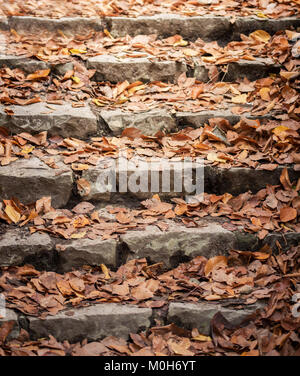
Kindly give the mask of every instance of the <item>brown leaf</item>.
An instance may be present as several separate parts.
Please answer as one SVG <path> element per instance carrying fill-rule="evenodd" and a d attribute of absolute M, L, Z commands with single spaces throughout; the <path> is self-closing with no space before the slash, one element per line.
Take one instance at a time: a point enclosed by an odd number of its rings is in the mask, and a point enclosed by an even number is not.
<path fill-rule="evenodd" d="M 225 256 L 216 256 L 208 260 L 205 266 L 205 271 L 204 269 L 205 276 L 208 276 L 214 268 L 218 265 L 227 265 L 227 257 Z"/>
<path fill-rule="evenodd" d="M 297 210 L 291 207 L 282 207 L 280 211 L 280 220 L 283 222 L 288 222 L 294 220 L 296 217 L 297 219 Z"/>

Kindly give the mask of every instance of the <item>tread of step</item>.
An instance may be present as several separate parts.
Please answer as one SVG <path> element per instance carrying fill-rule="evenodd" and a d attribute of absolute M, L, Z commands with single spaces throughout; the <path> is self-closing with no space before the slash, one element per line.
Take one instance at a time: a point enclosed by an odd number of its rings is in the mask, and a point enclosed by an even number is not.
<path fill-rule="evenodd" d="M 0 319 L 0 323 L 10 320 L 15 322 L 14 331 L 10 334 L 10 338 L 16 338 L 19 332 L 22 327 L 28 330 L 32 339 L 37 339 L 47 337 L 52 334 L 59 341 L 67 340 L 72 343 L 86 339 L 93 341 L 101 339 L 107 336 L 114 336 L 121 338 L 128 339 L 130 333 L 135 333 L 150 328 L 154 317 L 154 309 L 148 308 L 143 308 L 132 305 L 124 305 L 116 303 L 102 303 L 85 307 L 67 309 L 52 316 L 48 316 L 44 319 L 22 315 L 21 320 L 16 313 L 10 309 L 7 310 L 7 317 L 4 319 Z M 237 309 L 233 304 L 231 308 L 223 302 L 217 304 L 204 302 L 194 303 L 180 303 L 174 302 L 169 304 L 169 311 L 166 317 L 166 322 L 169 323 L 175 322 L 187 329 L 197 328 L 203 335 L 210 335 L 210 322 L 215 313 L 219 312 L 228 320 L 236 324 L 241 322 L 254 312 L 264 307 L 264 303 L 260 302 Z"/>
<path fill-rule="evenodd" d="M 64 137 L 72 137 L 84 139 L 93 135 L 109 135 L 110 133 L 116 136 L 121 135 L 124 129 L 128 127 L 134 127 L 140 129 L 144 135 L 154 136 L 158 131 L 172 132 L 189 125 L 196 128 L 200 127 L 211 118 L 223 118 L 227 120 L 232 124 L 236 124 L 242 117 L 253 119 L 272 119 L 272 111 L 264 116 L 255 116 L 250 113 L 251 107 L 245 107 L 249 108 L 249 112 L 245 112 L 241 115 L 234 114 L 230 109 L 220 110 L 205 110 L 197 112 L 175 112 L 171 109 L 165 108 L 152 109 L 146 112 L 127 112 L 120 109 L 96 109 L 99 114 L 94 114 L 89 104 L 85 104 L 84 107 L 72 107 L 71 102 L 64 102 L 60 105 L 54 104 L 48 104 L 44 102 L 40 102 L 24 106 L 18 105 L 10 105 L 9 109 L 13 111 L 14 115 L 8 115 L 5 110 L 6 106 L 0 105 L 0 118 L 1 126 L 5 127 L 12 133 L 24 132 L 35 133 L 47 131 L 50 136 L 58 135 Z"/>
<path fill-rule="evenodd" d="M 208 218 L 199 222 L 201 227 L 191 228 L 169 221 L 165 221 L 170 226 L 166 231 L 162 231 L 155 225 L 148 226 L 143 230 L 132 230 L 120 235 L 118 239 L 109 239 L 103 240 L 99 237 L 93 240 L 85 238 L 67 240 L 53 237 L 43 232 L 37 232 L 31 235 L 27 228 L 10 228 L 4 234 L 0 234 L 0 267 L 11 266 L 17 266 L 30 263 L 40 270 L 48 270 L 63 273 L 87 265 L 96 265 L 104 264 L 113 269 L 132 259 L 147 257 L 152 262 L 163 262 L 166 267 L 176 267 L 180 262 L 189 260 L 194 257 L 199 256 L 212 257 L 216 255 L 225 254 L 231 249 L 250 250 L 255 250 L 266 243 L 276 251 L 278 243 L 284 248 L 300 243 L 300 233 L 292 232 L 283 234 L 277 233 L 269 233 L 262 242 L 256 235 L 245 232 L 241 229 L 234 231 L 230 231 L 222 227 L 223 219 L 217 221 L 212 218 Z"/>
<path fill-rule="evenodd" d="M 127 35 L 150 34 L 157 34 L 162 37 L 167 37 L 177 33 L 188 39 L 195 39 L 199 37 L 207 41 L 215 40 L 217 39 L 227 41 L 239 38 L 240 33 L 248 33 L 259 29 L 263 29 L 271 33 L 290 27 L 300 27 L 300 19 L 296 17 L 291 17 L 275 19 L 268 19 L 256 17 L 237 17 L 234 22 L 228 17 L 221 17 L 212 15 L 206 16 L 198 16 L 186 17 L 174 14 L 160 14 L 152 16 L 141 16 L 136 18 L 120 17 L 91 18 L 71 17 L 56 19 L 27 16 L 13 16 L 8 18 L 2 17 L 0 21 L 0 27 L 5 30 L 14 29 L 18 32 L 24 31 L 29 32 L 38 32 L 42 29 L 51 31 L 59 29 L 63 29 L 65 33 L 86 33 L 89 29 L 100 30 L 107 29 L 115 37 L 119 37 Z"/>

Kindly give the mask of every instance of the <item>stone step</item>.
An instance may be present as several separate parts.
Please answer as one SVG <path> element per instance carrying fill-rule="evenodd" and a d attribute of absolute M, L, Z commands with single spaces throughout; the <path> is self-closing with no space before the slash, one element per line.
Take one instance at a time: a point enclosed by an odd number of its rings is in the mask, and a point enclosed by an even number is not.
<path fill-rule="evenodd" d="M 268 18 L 261 18 L 256 16 L 248 17 L 236 17 L 234 20 L 229 17 L 223 17 L 211 15 L 186 17 L 176 14 L 159 14 L 152 16 L 141 16 L 133 18 L 129 17 L 105 17 L 101 18 L 65 17 L 57 19 L 27 16 L 14 16 L 6 18 L 1 17 L 0 27 L 4 30 L 14 29 L 18 32 L 36 33 L 42 30 L 52 31 L 57 30 L 62 30 L 66 34 L 82 34 L 86 33 L 90 30 L 100 30 L 107 29 L 111 33 L 113 37 L 119 37 L 127 35 L 150 34 L 157 34 L 161 37 L 167 37 L 176 34 L 181 34 L 183 38 L 194 40 L 200 37 L 206 41 L 218 40 L 226 42 L 231 40 L 238 39 L 241 33 L 248 33 L 262 28 L 272 34 L 279 30 L 300 26 L 300 21 L 298 17 L 290 17 L 274 19 Z"/>
<path fill-rule="evenodd" d="M 5 228 L 5 232 L 0 234 L 0 267 L 13 266 L 28 264 L 33 265 L 39 270 L 55 271 L 59 273 L 64 273 L 75 269 L 79 269 L 85 265 L 98 266 L 103 263 L 114 270 L 130 260 L 146 257 L 150 263 L 162 262 L 166 268 L 170 269 L 197 256 L 203 256 L 210 258 L 221 254 L 226 255 L 231 249 L 254 251 L 261 248 L 264 244 L 268 244 L 276 254 L 279 243 L 283 249 L 299 244 L 300 238 L 300 233 L 290 232 L 283 234 L 270 232 L 263 240 L 258 239 L 257 235 L 244 232 L 242 228 L 234 231 L 230 231 L 223 227 L 224 220 L 207 217 L 199 221 L 199 227 L 189 228 L 173 220 L 163 220 L 168 227 L 164 232 L 154 224 L 135 230 L 131 229 L 115 238 L 102 240 L 101 235 L 95 239 L 82 238 L 69 240 L 55 237 L 43 232 L 37 232 L 30 234 L 29 228 L 15 228 L 11 227 Z"/>
<path fill-rule="evenodd" d="M 248 111 L 244 112 L 240 115 L 236 114 L 231 111 L 230 106 L 223 110 L 206 110 L 195 112 L 188 112 L 174 111 L 171 107 L 155 108 L 148 111 L 135 112 L 123 111 L 117 108 L 115 109 L 104 108 L 99 109 L 86 103 L 83 107 L 72 107 L 71 102 L 64 102 L 60 105 L 56 104 L 47 104 L 45 101 L 24 106 L 18 105 L 10 105 L 9 109 L 13 111 L 13 115 L 8 115 L 5 106 L 0 105 L 0 118 L 1 126 L 5 127 L 12 133 L 26 132 L 35 133 L 47 131 L 49 136 L 58 135 L 64 137 L 72 137 L 85 139 L 89 136 L 103 135 L 110 136 L 108 135 L 120 136 L 125 128 L 130 127 L 134 127 L 140 129 L 144 135 L 154 136 L 159 131 L 163 131 L 166 133 L 175 132 L 185 127 L 189 126 L 197 128 L 202 126 L 212 118 L 224 118 L 234 125 L 243 117 L 253 119 L 257 119 L 266 120 L 271 119 L 277 114 L 270 112 L 263 116 L 256 116 L 252 115 L 250 106 L 245 107 Z"/>
<path fill-rule="evenodd" d="M 82 107 L 72 107 L 71 102 L 65 102 L 61 105 L 53 104 L 48 104 L 44 102 L 39 102 L 24 106 L 16 105 L 11 105 L 10 108 L 13 112 L 13 116 L 6 114 L 4 106 L 0 106 L 0 119 L 1 125 L 8 128 L 10 132 L 14 133 L 23 132 L 36 133 L 44 131 L 47 131 L 49 135 L 59 135 L 63 137 L 72 137 L 85 138 L 90 135 L 95 135 L 98 131 L 98 120 L 88 104 L 86 104 Z"/>
<path fill-rule="evenodd" d="M 49 64 L 43 61 L 38 60 L 21 56 L 17 56 L 11 55 L 0 54 L 0 68 L 7 66 L 8 67 L 12 69 L 18 68 L 22 70 L 26 73 L 32 73 L 38 70 L 42 70 L 47 69 L 49 68 Z"/>
<path fill-rule="evenodd" d="M 95 201 L 110 201 L 120 197 L 131 197 L 138 200 L 150 199 L 156 192 L 163 199 L 196 195 L 202 192 L 220 194 L 229 193 L 236 195 L 251 190 L 254 194 L 268 184 L 273 185 L 280 184 L 280 176 L 284 168 L 287 167 L 291 179 L 296 181 L 298 174 L 292 166 L 278 166 L 274 171 L 259 168 L 236 167 L 226 168 L 206 165 L 199 159 L 194 161 L 173 159 L 166 159 L 154 158 L 150 161 L 137 156 L 128 160 L 121 155 L 119 159 L 105 157 L 96 165 L 82 172 L 82 177 L 89 185 L 89 193 L 83 191 L 79 193 L 83 199 Z"/>
<path fill-rule="evenodd" d="M 14 328 L 8 338 L 9 340 L 18 337 L 21 328 L 25 329 L 29 333 L 31 340 L 36 340 L 42 338 L 47 338 L 51 335 L 60 342 L 66 340 L 72 343 L 84 340 L 93 341 L 97 341 L 109 336 L 113 336 L 127 340 L 129 339 L 129 335 L 150 329 L 156 316 L 155 309 L 147 308 L 142 308 L 134 305 L 114 303 L 103 303 L 77 308 L 68 308 L 56 314 L 42 318 L 25 315 L 17 314 L 11 309 L 6 309 L 6 317 L 0 319 L 0 325 L 11 320 L 14 324 Z M 210 335 L 210 331 L 211 321 L 214 315 L 219 312 L 231 323 L 237 325 L 252 315 L 255 311 L 263 309 L 266 304 L 263 300 L 253 304 L 243 305 L 240 300 L 234 298 L 229 301 L 213 302 L 200 301 L 196 303 L 180 302 L 170 302 L 167 313 L 163 313 L 159 320 L 167 324 L 175 324 L 182 328 L 189 330 L 197 328 L 201 334 Z"/>
<path fill-rule="evenodd" d="M 227 120 L 233 125 L 240 121 L 242 117 L 253 119 L 267 120 L 272 119 L 275 114 L 270 112 L 263 116 L 255 116 L 251 114 L 251 106 L 244 107 L 247 111 L 239 115 L 230 110 L 235 108 L 227 105 L 227 109 L 213 110 L 206 110 L 194 112 L 186 112 L 176 111 L 170 108 L 157 108 L 147 111 L 135 112 L 123 111 L 120 109 L 103 109 L 99 111 L 100 128 L 109 131 L 115 136 L 120 136 L 125 128 L 132 127 L 139 129 L 145 135 L 154 136 L 157 132 L 162 131 L 166 133 L 175 132 L 179 129 L 189 126 L 195 128 L 201 127 L 212 118 L 223 118 Z"/>
<path fill-rule="evenodd" d="M 230 307 L 230 304 L 208 302 L 208 303 L 203 302 L 199 303 L 191 303 L 173 302 L 175 303 L 170 303 L 167 318 L 168 322 L 173 323 L 180 327 L 190 330 L 197 328 L 201 334 L 210 335 L 210 323 L 215 314 L 219 312 L 233 325 L 239 325 L 256 311 L 262 309 L 265 305 L 264 303 L 260 302 L 239 308 L 237 308 L 233 303 Z"/>
<path fill-rule="evenodd" d="M 171 160 L 158 158 L 148 161 L 136 156 L 129 161 L 121 155 L 119 159 L 108 157 L 102 157 L 96 166 L 91 165 L 79 175 L 74 178 L 74 174 L 70 166 L 62 162 L 60 158 L 49 157 L 43 161 L 36 157 L 25 158 L 16 160 L 5 166 L 0 166 L 0 200 L 15 197 L 25 204 L 32 203 L 45 196 L 51 196 L 53 207 L 58 208 L 66 205 L 74 193 L 73 186 L 80 179 L 84 179 L 89 188 L 88 193 L 85 189 L 78 192 L 79 196 L 84 200 L 104 203 L 131 200 L 135 201 L 150 198 L 157 193 L 163 199 L 170 199 L 176 197 L 194 196 L 203 192 L 218 194 L 230 193 L 236 195 L 248 191 L 255 193 L 269 184 L 274 185 L 280 184 L 280 176 L 286 166 L 292 182 L 297 180 L 298 174 L 293 165 L 279 166 L 273 170 L 264 169 L 260 165 L 255 169 L 248 167 L 237 167 L 225 168 L 208 165 L 203 165 L 202 160 L 190 161 Z M 51 165 L 55 164 L 54 168 L 48 166 L 45 161 Z"/>
<path fill-rule="evenodd" d="M 52 316 L 49 316 L 45 319 L 27 316 L 27 327 L 31 336 L 35 339 L 47 337 L 51 334 L 60 341 L 67 340 L 70 342 L 80 341 L 86 338 L 91 341 L 103 338 L 107 336 L 114 336 L 127 339 L 130 333 L 135 333 L 139 331 L 148 329 L 151 325 L 152 309 L 148 308 L 141 308 L 131 305 L 124 305 L 112 303 L 106 304 L 99 304 L 87 307 L 69 309 Z"/>
<path fill-rule="evenodd" d="M 59 161 L 56 162 L 56 168 L 52 168 L 47 165 L 38 158 L 33 157 L 28 159 L 19 159 L 8 165 L 0 167 L 0 200 L 9 199 L 15 197 L 25 204 L 29 204 L 34 202 L 44 196 L 51 196 L 53 207 L 60 207 L 66 205 L 71 195 L 73 187 L 73 174 L 71 168 Z"/>
<path fill-rule="evenodd" d="M 109 55 L 100 55 L 87 60 L 87 64 L 88 68 L 96 70 L 96 74 L 92 77 L 98 81 L 109 81 L 115 83 L 127 80 L 130 82 L 141 81 L 145 82 L 158 81 L 176 83 L 181 73 L 185 72 L 191 77 L 195 77 L 198 81 L 207 82 L 210 80 L 209 75 L 209 65 L 202 64 L 196 65 L 194 69 L 183 62 L 177 61 L 158 61 L 152 58 L 119 58 Z M 219 79 L 225 81 L 234 81 L 245 77 L 252 81 L 261 78 L 265 77 L 272 73 L 279 73 L 280 69 L 279 65 L 274 63 L 272 59 L 261 59 L 253 61 L 240 60 L 240 61 L 227 64 L 227 73 L 223 74 L 221 69 L 219 69 Z"/>
<path fill-rule="evenodd" d="M 152 16 L 144 16 L 135 18 L 121 17 L 110 17 L 104 18 L 107 24 L 107 28 L 114 37 L 119 37 L 127 35 L 152 34 L 157 34 L 161 37 L 167 37 L 175 34 L 179 34 L 184 38 L 193 40 L 200 38 L 206 41 L 210 41 L 217 40 L 225 42 L 238 39 L 241 33 L 247 34 L 259 29 L 263 29 L 272 34 L 283 29 L 300 26 L 300 21 L 298 17 L 292 17 L 273 19 L 254 17 L 236 17 L 234 21 L 228 17 L 221 17 L 212 15 L 206 16 L 200 16 L 184 17 L 179 15 L 169 14 L 162 14 Z"/>
<path fill-rule="evenodd" d="M 149 82 L 158 81 L 176 83 L 180 75 L 184 72 L 190 77 L 195 77 L 198 81 L 207 82 L 210 80 L 209 75 L 209 69 L 214 64 L 197 64 L 194 68 L 181 61 L 166 61 L 158 59 L 152 56 L 140 58 L 138 57 L 124 58 L 112 55 L 100 55 L 86 59 L 87 68 L 97 70 L 92 79 L 98 81 L 109 81 L 113 83 L 117 83 L 126 80 L 131 83 L 138 81 Z M 219 65 L 218 68 L 219 74 L 217 79 L 227 82 L 234 81 L 245 77 L 252 81 L 265 77 L 271 74 L 279 73 L 280 69 L 280 65 L 276 64 L 271 58 L 258 58 L 255 60 L 242 60 L 226 64 L 225 74 Z M 20 56 L 6 55 L 1 54 L 0 57 L 0 68 L 6 66 L 12 69 L 19 68 L 28 74 L 40 70 L 55 68 L 57 64 L 52 64 L 32 58 L 28 58 Z M 59 66 L 67 66 L 68 62 Z"/>

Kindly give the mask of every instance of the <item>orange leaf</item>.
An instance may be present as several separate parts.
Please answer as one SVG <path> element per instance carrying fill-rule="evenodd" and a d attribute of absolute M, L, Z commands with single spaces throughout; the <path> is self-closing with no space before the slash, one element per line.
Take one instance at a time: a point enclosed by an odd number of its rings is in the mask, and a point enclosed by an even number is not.
<path fill-rule="evenodd" d="M 208 260 L 205 266 L 205 271 L 204 269 L 205 276 L 208 276 L 211 272 L 216 266 L 221 264 L 226 265 L 227 265 L 227 257 L 225 256 L 216 256 Z"/>
<path fill-rule="evenodd" d="M 293 208 L 289 207 L 282 207 L 280 211 L 280 220 L 283 222 L 288 222 L 294 220 L 296 217 L 297 219 L 297 210 Z"/>
<path fill-rule="evenodd" d="M 26 79 L 27 80 L 34 80 L 38 79 L 45 78 L 49 75 L 50 71 L 50 69 L 45 69 L 47 70 L 40 70 L 36 71 L 33 73 L 28 75 Z"/>

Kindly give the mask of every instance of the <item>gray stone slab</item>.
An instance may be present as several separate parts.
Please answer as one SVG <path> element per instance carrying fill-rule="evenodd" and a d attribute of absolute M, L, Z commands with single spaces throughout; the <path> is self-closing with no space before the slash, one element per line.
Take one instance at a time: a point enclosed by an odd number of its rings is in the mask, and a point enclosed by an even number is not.
<path fill-rule="evenodd" d="M 58 252 L 59 259 L 58 260 L 58 267 L 60 272 L 66 272 L 70 271 L 74 268 L 79 268 L 85 265 L 94 265 L 98 266 L 103 263 L 109 267 L 117 267 L 117 242 L 115 239 L 101 240 L 100 236 L 99 238 L 93 240 L 89 239 L 78 239 L 66 242 L 59 242 L 60 246 Z"/>
<path fill-rule="evenodd" d="M 9 341 L 14 339 L 18 337 L 20 333 L 20 326 L 18 320 L 18 316 L 13 310 L 6 308 L 5 309 L 5 314 L 4 316 L 0 316 L 0 327 L 5 323 L 10 321 L 14 322 L 14 326 L 13 326 L 12 330 L 7 337 L 8 342 Z M 3 310 L 2 308 L 1 313 Z"/>
<path fill-rule="evenodd" d="M 33 59 L 20 56 L 6 55 L 0 55 L 0 68 L 6 66 L 12 69 L 18 68 L 23 70 L 26 73 L 32 73 L 38 70 L 44 70 L 49 68 L 50 64 L 46 63 L 46 62 Z"/>
<path fill-rule="evenodd" d="M 227 230 L 217 223 L 209 223 L 206 227 L 192 228 L 188 228 L 178 224 L 170 223 L 168 230 L 164 231 L 159 230 L 157 226 L 149 226 L 143 231 L 129 231 L 125 234 L 120 236 L 120 240 L 126 245 L 126 249 L 130 252 L 125 256 L 127 260 L 131 259 L 147 257 L 152 262 L 163 262 L 168 267 L 176 267 L 178 263 L 201 255 L 210 258 L 217 255 L 224 254 L 229 250 L 235 248 L 236 244 L 235 234 Z"/>
<path fill-rule="evenodd" d="M 6 166 L 2 166 L 0 169 L 0 199 L 10 199 L 14 197 L 18 198 L 22 203 L 26 204 L 31 203 L 45 196 L 52 196 L 52 207 L 60 207 L 66 205 L 71 195 L 73 184 L 73 176 L 71 168 L 61 162 L 57 162 L 58 169 L 51 168 L 36 157 L 33 157 L 28 159 L 19 159 Z"/>
<path fill-rule="evenodd" d="M 52 256 L 53 244 L 48 234 L 42 233 L 38 233 L 30 234 L 29 230 L 20 228 L 8 229 L 4 234 L 0 234 L 0 266 L 15 266 L 23 264 L 26 260 L 35 259 L 38 263 L 38 260 L 49 260 Z"/>
<path fill-rule="evenodd" d="M 232 27 L 230 23 L 230 19 L 225 17 L 208 16 L 184 17 L 180 15 L 172 14 L 161 14 L 153 16 L 146 16 L 134 18 L 120 17 L 107 17 L 106 20 L 111 33 L 114 36 L 136 35 L 143 34 L 157 34 L 161 37 L 166 37 L 178 34 L 187 39 L 194 39 L 201 38 L 207 41 L 209 40 L 228 39 L 228 33 L 231 33 Z"/>
<path fill-rule="evenodd" d="M 204 174 L 206 178 L 206 184 L 205 191 L 218 194 L 223 194 L 227 192 L 236 195 L 248 191 L 255 193 L 261 189 L 265 188 L 267 184 L 274 185 L 280 185 L 280 176 L 283 170 L 286 166 L 278 166 L 275 170 L 271 171 L 261 169 L 257 169 L 242 167 L 233 167 L 229 169 L 225 169 L 214 166 L 205 166 L 205 170 Z M 289 174 L 291 181 L 296 180 L 299 174 L 293 168 L 293 166 L 287 166 Z"/>
<path fill-rule="evenodd" d="M 102 110 L 100 114 L 102 119 L 111 131 L 115 136 L 121 135 L 123 130 L 128 127 L 134 127 L 140 129 L 144 135 L 147 135 L 151 136 L 155 135 L 158 131 L 171 132 L 176 130 L 176 122 L 169 112 L 163 109 L 152 110 L 147 112 L 135 113 L 122 112 L 121 110 L 118 109 L 114 110 Z"/>
<path fill-rule="evenodd" d="M 272 34 L 276 33 L 278 31 L 288 29 L 300 27 L 300 18 L 296 16 L 292 17 L 288 17 L 275 19 L 267 18 L 261 18 L 254 16 L 250 17 L 240 17 L 236 18 L 233 28 L 233 32 L 232 39 L 239 39 L 240 34 L 244 34 L 248 35 L 248 34 L 257 30 L 264 30 Z"/>
<path fill-rule="evenodd" d="M 59 30 L 63 31 L 64 34 L 83 34 L 88 33 L 89 30 L 93 29 L 98 31 L 103 30 L 103 27 L 101 18 L 91 17 L 93 18 L 71 17 L 65 17 L 58 19 L 46 18 L 42 17 L 24 16 L 12 16 L 9 20 L 9 28 L 15 29 L 18 32 L 32 33 L 41 32 L 42 30 L 51 32 Z"/>
<path fill-rule="evenodd" d="M 62 105 L 48 105 L 44 102 L 40 102 L 24 106 L 13 105 L 9 108 L 14 112 L 14 116 L 8 116 L 4 110 L 4 106 L 0 107 L 0 120 L 2 125 L 6 127 L 12 132 L 17 133 L 23 131 L 37 133 L 43 131 L 47 131 L 49 135 L 59 135 L 63 137 L 73 137 L 84 138 L 89 135 L 96 134 L 98 129 L 97 122 L 97 118 L 86 103 L 84 107 L 73 108 L 71 104 L 66 102 Z"/>
<path fill-rule="evenodd" d="M 210 334 L 210 324 L 211 320 L 216 313 L 219 312 L 231 323 L 237 325 L 258 309 L 262 308 L 262 304 L 255 304 L 247 306 L 243 309 L 231 308 L 226 308 L 221 304 L 201 302 L 195 304 L 186 302 L 184 303 L 170 303 L 167 320 L 187 329 L 197 328 L 201 334 L 208 335 Z"/>
<path fill-rule="evenodd" d="M 98 81 L 120 82 L 127 80 L 130 82 L 141 81 L 145 82 L 152 81 L 163 81 L 175 83 L 182 72 L 186 72 L 187 70 L 185 63 L 173 61 L 160 61 L 156 59 L 140 58 L 120 58 L 110 55 L 100 55 L 88 59 L 87 64 L 88 68 L 96 69 L 96 74 L 92 77 Z"/>
<path fill-rule="evenodd" d="M 33 317 L 28 317 L 29 323 L 29 331 L 33 338 L 40 338 L 47 337 L 51 334 L 59 341 L 67 340 L 70 342 L 76 342 L 85 339 L 92 341 L 100 339 L 107 336 L 115 336 L 127 339 L 130 333 L 136 333 L 140 330 L 144 330 L 150 327 L 150 319 L 152 314 L 152 310 L 148 308 L 140 308 L 133 306 L 111 303 L 107 304 L 98 304 L 93 306 L 64 311 L 54 316 L 49 316 L 44 320 Z"/>

